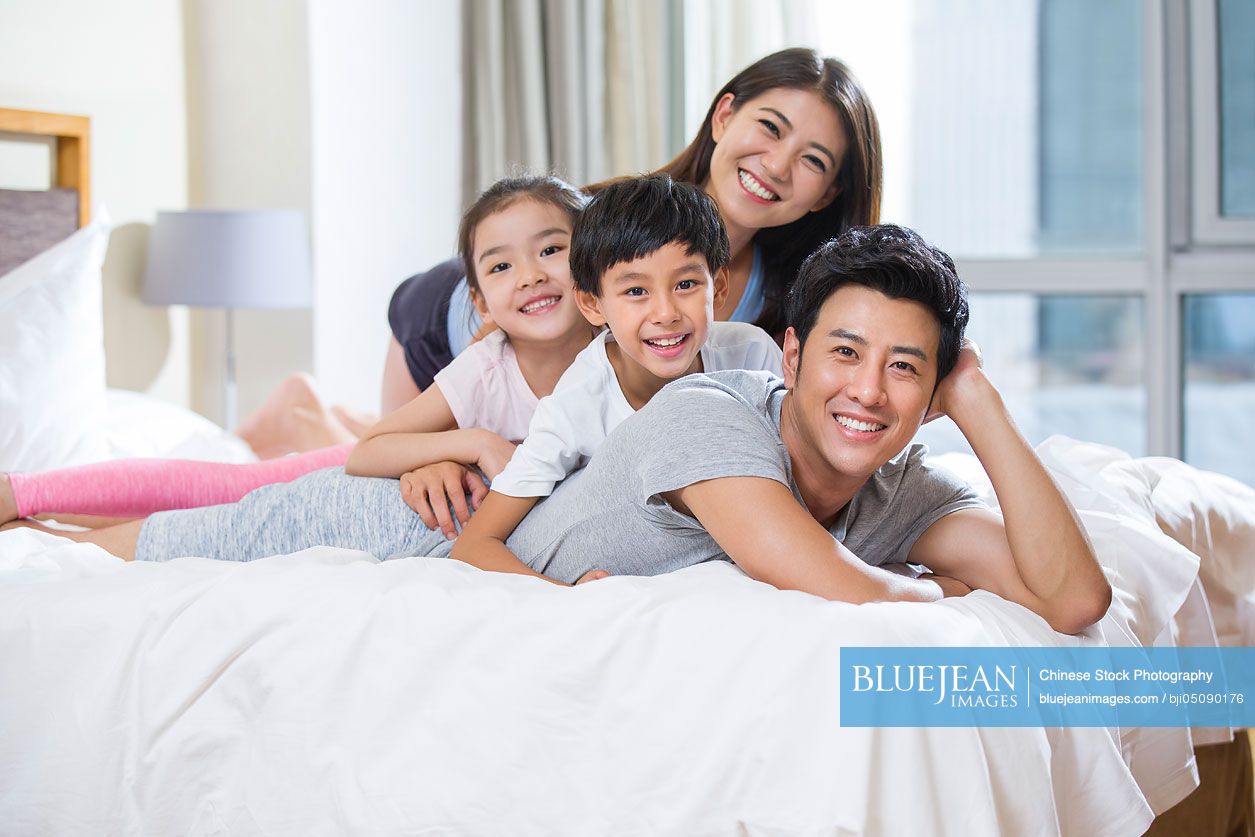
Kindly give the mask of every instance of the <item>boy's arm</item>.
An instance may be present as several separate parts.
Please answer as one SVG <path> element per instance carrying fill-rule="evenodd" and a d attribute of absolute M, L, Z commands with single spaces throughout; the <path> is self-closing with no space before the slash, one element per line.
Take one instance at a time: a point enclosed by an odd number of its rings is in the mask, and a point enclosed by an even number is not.
<path fill-rule="evenodd" d="M 1075 512 L 1009 416 L 1002 399 L 980 368 L 979 354 L 972 345 L 965 347 L 956 368 L 938 387 L 936 406 L 958 425 L 990 478 L 1001 507 L 1002 517 L 988 510 L 964 509 L 938 520 L 919 538 L 910 553 L 910 560 L 976 588 L 987 589 L 1038 613 L 1057 631 L 1074 634 L 1102 618 L 1110 604 L 1111 590 Z"/>
<path fill-rule="evenodd" d="M 674 508 L 695 518 L 733 561 L 751 577 L 782 589 L 800 590 L 832 600 L 854 603 L 889 601 L 933 601 L 948 595 L 963 595 L 969 589 L 947 577 L 909 578 L 868 565 L 838 541 L 803 507 L 783 484 L 765 477 L 727 477 L 701 481 L 662 495 Z"/>
<path fill-rule="evenodd" d="M 506 545 L 505 541 L 541 497 L 514 497 L 491 490 L 478 510 L 461 532 L 452 550 L 451 557 L 485 570 L 522 574 L 543 578 L 557 584 L 561 583 L 533 570 L 516 557 Z"/>
<path fill-rule="evenodd" d="M 506 540 L 531 509 L 561 481 L 602 443 L 609 431 L 604 391 L 588 385 L 585 377 L 564 375 L 553 393 L 540 401 L 529 427 L 527 438 L 520 444 L 509 464 L 496 479 L 486 498 L 459 536 L 450 556 L 486 570 L 517 573 L 547 578 L 524 564 L 506 546 Z"/>

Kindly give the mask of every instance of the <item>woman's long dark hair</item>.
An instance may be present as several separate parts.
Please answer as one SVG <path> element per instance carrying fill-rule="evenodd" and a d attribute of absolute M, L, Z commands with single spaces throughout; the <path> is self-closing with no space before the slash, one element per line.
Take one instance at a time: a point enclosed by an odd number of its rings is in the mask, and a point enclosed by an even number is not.
<path fill-rule="evenodd" d="M 791 48 L 768 55 L 738 73 L 716 94 L 696 137 L 676 158 L 660 169 L 675 179 L 700 185 L 708 181 L 714 146 L 712 123 L 717 104 L 727 93 L 733 94 L 733 109 L 775 88 L 813 90 L 832 106 L 839 117 L 848 142 L 835 181 L 839 191 L 832 204 L 821 210 L 809 213 L 787 225 L 759 230 L 753 240 L 761 249 L 764 271 L 764 306 L 756 324 L 777 338 L 785 330 L 784 299 L 803 261 L 822 244 L 852 227 L 879 223 L 882 182 L 882 164 L 878 122 L 867 95 L 847 67 L 837 59 L 820 57 L 813 49 Z M 592 193 L 605 183 L 587 187 Z"/>

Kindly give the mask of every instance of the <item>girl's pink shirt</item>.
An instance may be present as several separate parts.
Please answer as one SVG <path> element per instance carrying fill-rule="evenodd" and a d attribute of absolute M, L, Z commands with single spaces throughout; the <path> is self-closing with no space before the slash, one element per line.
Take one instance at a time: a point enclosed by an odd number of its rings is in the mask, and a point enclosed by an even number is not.
<path fill-rule="evenodd" d="M 518 442 L 524 439 L 539 400 L 530 388 L 520 370 L 514 350 L 504 332 L 497 330 L 459 354 L 451 363 L 435 375 L 435 383 L 445 398 L 460 428 L 481 428 L 491 430 L 509 441 Z"/>

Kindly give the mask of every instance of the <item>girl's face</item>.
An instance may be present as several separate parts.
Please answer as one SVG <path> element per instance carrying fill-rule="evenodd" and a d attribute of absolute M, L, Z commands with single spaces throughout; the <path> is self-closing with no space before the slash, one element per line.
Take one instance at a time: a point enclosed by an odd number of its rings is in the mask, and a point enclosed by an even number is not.
<path fill-rule="evenodd" d="M 568 259 L 572 224 L 566 212 L 550 204 L 523 198 L 488 216 L 475 227 L 472 246 L 475 272 L 480 290 L 472 296 L 481 316 L 489 317 L 513 340 L 546 340 L 560 338 L 579 328 L 590 328 L 576 306 Z"/>
<path fill-rule="evenodd" d="M 712 121 L 712 133 L 715 143 L 708 182 L 702 185 L 718 205 L 731 234 L 739 230 L 752 233 L 760 229 L 784 225 L 829 205 L 837 195 L 836 177 L 847 143 L 837 112 L 817 92 L 776 87 L 733 109 L 733 94 L 727 94 L 717 103 Z"/>

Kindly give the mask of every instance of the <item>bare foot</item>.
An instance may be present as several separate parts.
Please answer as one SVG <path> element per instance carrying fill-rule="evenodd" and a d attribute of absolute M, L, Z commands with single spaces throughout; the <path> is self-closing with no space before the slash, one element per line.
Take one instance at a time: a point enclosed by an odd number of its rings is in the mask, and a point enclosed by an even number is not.
<path fill-rule="evenodd" d="M 99 529 L 117 525 L 139 519 L 134 516 L 116 517 L 110 517 L 94 515 L 85 515 L 66 513 L 54 513 L 52 514 L 38 514 L 33 517 L 38 520 L 54 520 L 59 523 L 82 527 L 88 529 Z"/>
<path fill-rule="evenodd" d="M 333 405 L 330 409 L 331 414 L 345 429 L 359 439 L 379 420 L 379 416 L 360 411 L 341 405 Z"/>
<path fill-rule="evenodd" d="M 14 529 L 27 528 L 54 534 L 60 534 L 60 532 L 49 527 L 42 525 L 35 521 L 30 519 L 19 519 L 0 524 L 0 532 L 9 531 Z"/>
<path fill-rule="evenodd" d="M 59 536 L 76 542 L 96 544 L 111 554 L 128 561 L 133 560 L 140 532 L 144 522 L 142 518 L 126 523 L 95 530 L 79 531 L 57 529 L 42 525 L 32 520 L 19 520 L 0 525 L 0 532 L 18 528 L 28 528 Z"/>
<path fill-rule="evenodd" d="M 237 428 L 235 433 L 247 443 L 260 458 L 265 459 L 356 441 L 357 436 L 348 430 L 323 403 L 317 394 L 312 377 L 305 373 L 297 373 L 284 380 L 266 402 Z"/>
<path fill-rule="evenodd" d="M 0 524 L 4 524 L 17 518 L 17 507 L 10 479 L 7 473 L 0 473 Z"/>

